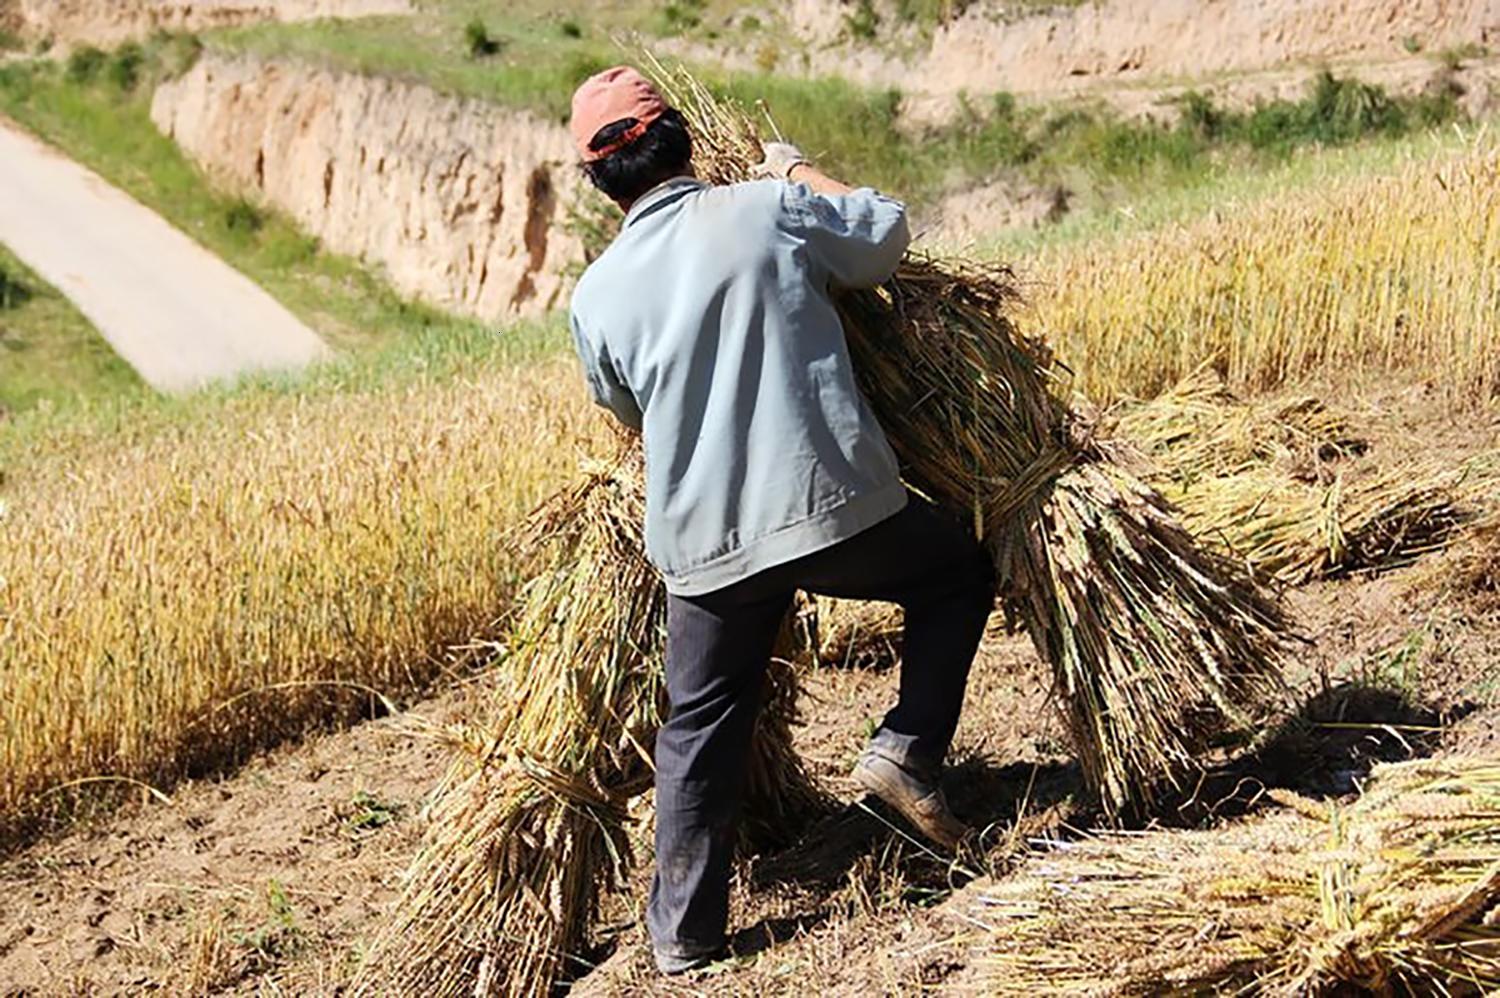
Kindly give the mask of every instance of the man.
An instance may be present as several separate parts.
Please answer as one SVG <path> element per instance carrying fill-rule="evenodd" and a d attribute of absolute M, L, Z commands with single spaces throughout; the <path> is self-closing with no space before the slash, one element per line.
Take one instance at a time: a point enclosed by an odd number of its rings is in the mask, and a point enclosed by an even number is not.
<path fill-rule="evenodd" d="M 704 966 L 723 953 L 735 826 L 753 727 L 772 646 L 796 591 L 899 603 L 907 614 L 899 698 L 856 765 L 855 778 L 937 844 L 952 848 L 966 831 L 947 807 L 937 776 L 958 721 L 968 673 L 994 599 L 991 563 L 966 529 L 902 487 L 896 458 L 860 392 L 832 295 L 836 289 L 872 287 L 891 277 L 909 242 L 904 206 L 867 188 L 855 190 L 820 173 L 791 145 L 773 144 L 758 172 L 771 180 L 714 188 L 694 178 L 686 122 L 635 69 L 616 67 L 587 80 L 574 96 L 571 128 L 587 176 L 626 213 L 620 235 L 583 275 L 572 299 L 573 333 L 593 397 L 643 436 L 647 473 L 646 547 L 669 588 L 666 681 L 672 711 L 656 742 L 656 874 L 646 915 L 658 966 L 666 974 Z"/>

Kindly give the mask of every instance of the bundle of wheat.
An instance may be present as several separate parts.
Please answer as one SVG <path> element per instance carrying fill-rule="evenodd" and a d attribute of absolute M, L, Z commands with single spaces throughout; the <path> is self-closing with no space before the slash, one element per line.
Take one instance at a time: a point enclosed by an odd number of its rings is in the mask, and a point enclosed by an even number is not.
<path fill-rule="evenodd" d="M 1337 457 L 1362 453 L 1368 445 L 1354 433 L 1354 418 L 1309 395 L 1278 395 L 1248 401 L 1235 395 L 1212 368 L 1204 366 L 1167 391 L 1151 399 L 1119 404 L 1110 414 L 1110 432 L 1138 446 L 1155 465 L 1153 478 L 1188 485 L 1204 477 L 1220 477 L 1271 465 L 1295 469 Z"/>
<path fill-rule="evenodd" d="M 546 568 L 528 589 L 483 723 L 451 734 L 461 750 L 431 808 L 429 833 L 362 983 L 366 993 L 545 995 L 582 944 L 595 891 L 620 869 L 626 853 L 624 801 L 647 768 L 640 741 L 657 714 L 660 689 L 649 660 L 664 613 L 654 574 L 631 535 L 630 517 L 640 500 L 631 475 L 608 470 L 590 475 L 582 484 L 550 502 L 534 526 L 547 543 Z"/>
<path fill-rule="evenodd" d="M 1279 643 L 1286 626 L 1282 611 L 1238 565 L 1203 548 L 1180 526 L 1166 501 L 1117 462 L 1060 398 L 1053 362 L 1043 345 L 1020 336 L 1007 317 L 1016 302 L 1010 274 L 1002 269 L 908 257 L 892 280 L 879 289 L 841 293 L 839 304 L 860 384 L 899 455 L 911 486 L 970 518 L 991 552 L 1015 614 L 1053 669 L 1084 773 L 1110 811 L 1151 802 L 1161 783 L 1178 780 L 1228 727 L 1246 722 L 1280 697 Z M 747 114 L 716 98 L 686 72 L 657 67 L 657 75 L 671 102 L 691 120 L 699 175 L 714 184 L 744 180 L 761 153 L 756 128 Z"/>
<path fill-rule="evenodd" d="M 1461 469 L 1432 465 L 1399 468 L 1348 480 L 1337 474 L 1329 484 L 1299 482 L 1273 468 L 1250 469 L 1231 476 L 1204 479 L 1187 488 L 1161 486 L 1197 532 L 1218 541 L 1257 572 L 1293 584 L 1359 570 L 1386 570 L 1407 565 L 1421 555 L 1443 547 L 1468 514 L 1469 499 L 1481 483 Z"/>
<path fill-rule="evenodd" d="M 1154 400 L 1120 404 L 1110 414 L 1112 430 L 1142 450 L 1152 463 L 1145 476 L 1182 512 L 1185 523 L 1201 537 L 1218 543 L 1256 572 L 1291 585 L 1356 570 L 1397 568 L 1447 543 L 1490 478 L 1479 466 L 1455 468 L 1429 463 L 1371 472 L 1360 464 L 1368 445 L 1353 432 L 1353 419 L 1312 397 L 1272 397 L 1247 402 L 1231 394 L 1217 375 L 1205 367 Z"/>
<path fill-rule="evenodd" d="M 868 669 L 887 667 L 898 660 L 904 625 L 904 615 L 901 608 L 895 604 L 817 597 L 811 600 L 807 612 L 812 625 L 809 629 L 812 644 L 806 657 L 820 664 L 834 667 Z"/>
<path fill-rule="evenodd" d="M 651 784 L 650 750 L 664 705 L 661 663 L 665 589 L 645 558 L 642 536 L 643 478 L 637 447 L 631 442 L 617 458 L 543 506 L 528 529 L 536 548 L 529 559 L 543 569 L 526 591 L 481 722 L 447 733 L 459 752 L 429 811 L 429 829 L 399 902 L 360 978 L 361 993 L 443 995 L 547 995 L 560 979 L 586 969 L 580 961 L 601 887 L 618 880 L 630 861 L 626 804 Z M 747 796 L 748 832 L 763 841 L 781 842 L 824 807 L 825 801 L 789 747 L 797 685 L 792 670 L 780 663 L 770 674 L 767 705 L 757 728 Z"/>
<path fill-rule="evenodd" d="M 1361 799 L 1347 807 L 1323 805 L 1281 792 L 1272 793 L 1287 809 L 1213 830 L 1108 833 L 1056 845 L 986 892 L 982 917 L 989 927 L 994 951 L 991 984 L 1001 994 L 1102 995 L 1222 994 L 1275 995 L 1342 993 L 1351 986 L 1368 993 L 1417 995 L 1483 993 L 1500 986 L 1500 761 L 1457 758 L 1379 766 Z"/>

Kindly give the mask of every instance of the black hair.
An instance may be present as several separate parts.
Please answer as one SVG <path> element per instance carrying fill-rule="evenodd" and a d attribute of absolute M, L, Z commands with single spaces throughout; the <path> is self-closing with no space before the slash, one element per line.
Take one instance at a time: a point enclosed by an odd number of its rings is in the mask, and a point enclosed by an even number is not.
<path fill-rule="evenodd" d="M 583 164 L 584 172 L 599 190 L 617 202 L 630 203 L 663 181 L 686 172 L 692 157 L 692 143 L 685 118 L 676 109 L 667 109 L 636 140 L 601 159 Z M 636 118 L 628 118 L 605 126 L 591 139 L 590 148 L 596 150 L 610 145 L 638 122 Z"/>

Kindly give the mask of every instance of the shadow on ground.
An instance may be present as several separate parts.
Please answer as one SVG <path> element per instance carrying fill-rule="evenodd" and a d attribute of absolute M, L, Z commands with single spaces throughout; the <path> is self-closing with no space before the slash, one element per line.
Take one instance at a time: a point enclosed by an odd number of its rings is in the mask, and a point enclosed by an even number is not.
<path fill-rule="evenodd" d="M 948 772 L 944 784 L 955 812 L 982 832 L 976 849 L 956 860 L 927 849 L 901 820 L 872 798 L 860 799 L 813 823 L 794 847 L 753 860 L 748 875 L 752 890 L 791 888 L 812 896 L 829 895 L 872 866 L 900 882 L 908 894 L 935 897 L 959 888 L 977 876 L 998 874 L 1032 838 L 1100 825 L 1104 817 L 1089 803 L 1077 765 L 1065 761 L 1001 764 L 975 756 L 961 761 Z M 1438 748 L 1444 728 L 1475 709 L 1469 704 L 1442 714 L 1400 691 L 1351 681 L 1331 686 L 1309 697 L 1255 748 L 1204 773 L 1194 784 L 1164 797 L 1158 810 L 1125 823 L 1130 827 L 1202 825 L 1252 812 L 1267 800 L 1266 790 L 1285 789 L 1319 800 L 1354 794 L 1374 765 L 1431 755 Z M 827 914 L 811 911 L 794 918 L 770 919 L 741 933 L 747 946 L 819 923 Z"/>
<path fill-rule="evenodd" d="M 1442 713 L 1413 699 L 1407 692 L 1358 682 L 1334 684 L 1304 700 L 1294 714 L 1269 734 L 1259 747 L 1205 774 L 1197 784 L 1169 798 L 1147 824 L 1199 825 L 1252 812 L 1264 801 L 1267 789 L 1286 789 L 1313 799 L 1329 799 L 1354 794 L 1375 765 L 1428 756 L 1437 751 L 1445 728 L 1478 708 L 1466 703 Z"/>
<path fill-rule="evenodd" d="M 829 887 L 844 883 L 850 871 L 864 857 L 898 843 L 904 845 L 915 863 L 941 867 L 946 879 L 953 862 L 922 847 L 902 820 L 871 796 L 844 806 L 811 826 L 796 846 L 777 854 L 761 858 L 751 867 L 750 882 L 753 887 L 793 884 L 805 887 Z M 943 783 L 955 812 L 991 837 L 1008 830 L 1020 813 L 1033 814 L 1071 800 L 1082 789 L 1081 776 L 1076 765 L 1060 763 L 1015 763 L 999 766 L 984 758 L 967 758 L 950 768 Z"/>
<path fill-rule="evenodd" d="M 895 893 L 903 903 L 933 904 L 978 877 L 994 873 L 998 857 L 1013 854 L 1020 843 L 1013 834 L 1019 814 L 1032 818 L 1050 812 L 1049 825 L 1061 822 L 1056 813 L 1070 814 L 1083 785 L 1076 765 L 1057 762 L 1020 763 L 998 766 L 983 757 L 963 759 L 947 773 L 945 784 L 954 811 L 982 833 L 978 845 L 957 858 L 935 852 L 915 837 L 905 823 L 871 796 L 846 805 L 813 823 L 794 847 L 753 860 L 746 875 L 753 891 L 771 890 L 804 898 L 803 912 L 765 918 L 736 934 L 731 946 L 738 956 L 749 956 L 831 919 L 834 904 L 849 905 L 851 888 L 874 905 L 891 902 Z"/>

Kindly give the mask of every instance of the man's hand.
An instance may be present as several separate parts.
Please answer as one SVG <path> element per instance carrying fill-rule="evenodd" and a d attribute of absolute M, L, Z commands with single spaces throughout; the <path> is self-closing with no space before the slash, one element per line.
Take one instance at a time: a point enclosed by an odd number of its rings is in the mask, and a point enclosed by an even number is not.
<path fill-rule="evenodd" d="M 848 194 L 853 188 L 824 174 L 811 164 L 798 147 L 785 142 L 769 142 L 763 144 L 764 161 L 751 169 L 752 176 L 761 179 L 774 179 L 806 184 L 816 193 L 830 195 Z"/>
<path fill-rule="evenodd" d="M 768 179 L 789 180 L 792 169 L 809 162 L 800 149 L 790 143 L 778 142 L 763 143 L 764 161 L 751 169 L 752 175 L 759 179 Z"/>

